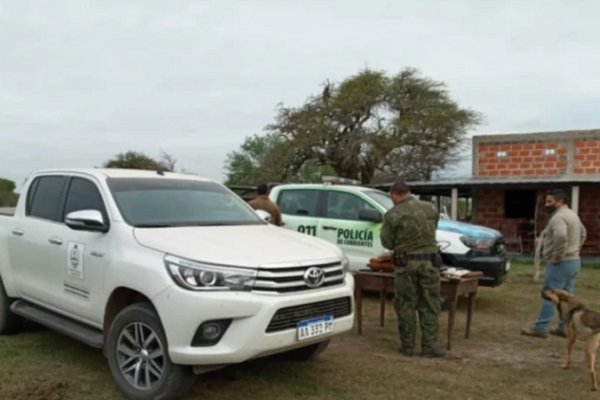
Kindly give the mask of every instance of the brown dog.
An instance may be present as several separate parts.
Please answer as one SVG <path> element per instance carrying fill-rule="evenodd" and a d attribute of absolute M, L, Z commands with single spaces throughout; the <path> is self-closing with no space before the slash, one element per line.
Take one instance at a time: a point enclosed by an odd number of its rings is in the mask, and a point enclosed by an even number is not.
<path fill-rule="evenodd" d="M 567 356 L 563 368 L 568 369 L 571 364 L 571 354 L 576 339 L 587 342 L 586 355 L 586 360 L 591 376 L 592 385 L 591 390 L 598 390 L 597 378 L 595 368 L 595 359 L 597 350 L 600 344 L 600 313 L 589 310 L 568 293 L 564 290 L 557 289 L 555 290 L 544 290 L 542 293 L 543 297 L 557 305 L 560 315 L 567 327 Z"/>

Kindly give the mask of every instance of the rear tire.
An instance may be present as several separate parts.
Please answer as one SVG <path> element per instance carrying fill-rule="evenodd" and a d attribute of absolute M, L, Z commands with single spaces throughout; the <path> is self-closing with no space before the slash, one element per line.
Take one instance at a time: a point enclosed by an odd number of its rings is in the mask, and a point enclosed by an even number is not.
<path fill-rule="evenodd" d="M 314 358 L 320 354 L 329 346 L 330 340 L 325 341 L 289 351 L 279 354 L 275 357 L 280 360 L 285 361 L 301 362 L 308 361 Z"/>
<path fill-rule="evenodd" d="M 21 329 L 22 323 L 22 319 L 17 315 L 11 312 L 10 307 L 14 299 L 8 297 L 6 293 L 2 279 L 0 277 L 0 335 L 4 335 L 16 333 Z"/>
<path fill-rule="evenodd" d="M 127 399 L 142 400 L 159 399 L 163 400 L 180 398 L 191 389 L 196 379 L 191 367 L 173 364 L 168 356 L 168 343 L 160 320 L 152 305 L 145 303 L 136 303 L 125 308 L 116 316 L 109 330 L 107 339 L 106 350 L 110 371 L 118 387 Z"/>

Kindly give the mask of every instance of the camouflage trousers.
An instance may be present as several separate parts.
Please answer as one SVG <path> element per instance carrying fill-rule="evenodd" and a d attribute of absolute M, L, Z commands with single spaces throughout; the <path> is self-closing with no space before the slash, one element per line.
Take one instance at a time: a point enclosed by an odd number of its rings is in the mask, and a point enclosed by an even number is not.
<path fill-rule="evenodd" d="M 402 349 L 413 350 L 415 346 L 417 315 L 418 313 L 422 337 L 422 351 L 432 350 L 437 344 L 439 327 L 438 318 L 440 311 L 440 277 L 439 270 L 428 261 L 409 261 L 406 267 L 396 268 L 395 277 L 395 292 L 394 305 L 398 318 L 399 330 Z"/>

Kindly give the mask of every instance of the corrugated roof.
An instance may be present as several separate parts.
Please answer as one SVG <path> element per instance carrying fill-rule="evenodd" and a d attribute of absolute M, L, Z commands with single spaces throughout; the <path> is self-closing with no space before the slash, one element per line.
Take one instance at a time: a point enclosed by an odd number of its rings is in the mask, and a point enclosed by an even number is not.
<path fill-rule="evenodd" d="M 580 130 L 562 131 L 542 132 L 520 133 L 491 134 L 481 135 L 476 135 L 472 137 L 474 146 L 478 143 L 517 143 L 533 141 L 539 142 L 554 141 L 560 141 L 576 139 L 600 139 L 600 129 L 593 129 L 591 130 Z"/>
<path fill-rule="evenodd" d="M 417 194 L 442 195 L 449 195 L 452 188 L 457 188 L 459 192 L 459 196 L 468 196 L 472 194 L 472 189 L 493 187 L 504 188 L 541 188 L 557 186 L 583 185 L 585 184 L 596 185 L 600 185 L 600 174 L 594 174 L 592 175 L 564 176 L 528 177 L 509 177 L 487 178 L 475 178 L 423 181 L 412 181 L 407 183 L 413 192 Z M 380 190 L 388 191 L 393 182 L 371 185 Z"/>
<path fill-rule="evenodd" d="M 568 176 L 564 175 L 558 176 L 515 177 L 479 178 L 474 177 L 465 179 L 452 180 L 418 181 L 407 182 L 412 187 L 421 186 L 476 186 L 499 185 L 532 184 L 546 184 L 557 183 L 566 184 L 577 183 L 581 184 L 586 183 L 600 183 L 600 174 L 590 174 L 586 175 L 574 175 Z"/>

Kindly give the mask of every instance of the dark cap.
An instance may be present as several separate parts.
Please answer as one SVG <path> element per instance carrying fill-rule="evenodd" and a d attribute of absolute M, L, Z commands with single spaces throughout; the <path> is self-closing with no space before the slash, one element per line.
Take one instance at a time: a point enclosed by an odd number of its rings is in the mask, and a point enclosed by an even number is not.
<path fill-rule="evenodd" d="M 257 186 L 257 194 L 260 195 L 264 195 L 268 194 L 269 190 L 268 186 L 266 183 L 262 183 Z"/>
<path fill-rule="evenodd" d="M 546 191 L 546 196 L 552 196 L 555 200 L 560 201 L 561 201 L 566 204 L 569 200 L 568 196 L 564 190 L 560 189 L 554 189 L 547 192 Z"/>
<path fill-rule="evenodd" d="M 401 177 L 394 182 L 390 188 L 390 193 L 403 193 L 411 191 L 409 187 L 406 183 Z"/>

